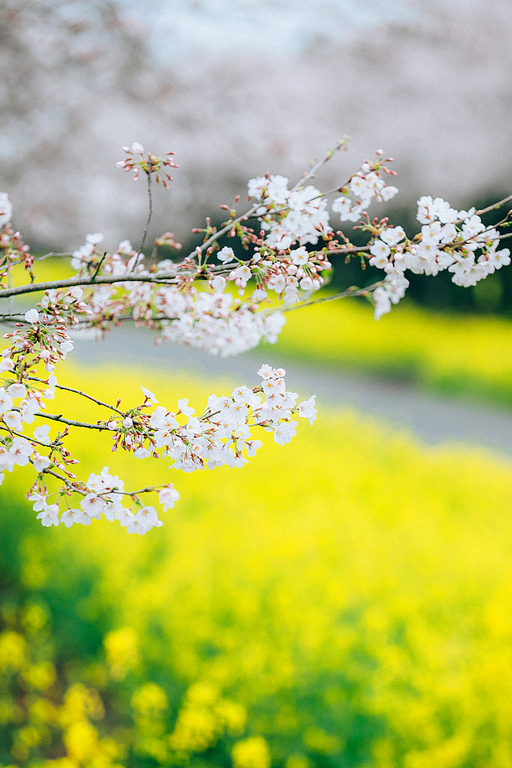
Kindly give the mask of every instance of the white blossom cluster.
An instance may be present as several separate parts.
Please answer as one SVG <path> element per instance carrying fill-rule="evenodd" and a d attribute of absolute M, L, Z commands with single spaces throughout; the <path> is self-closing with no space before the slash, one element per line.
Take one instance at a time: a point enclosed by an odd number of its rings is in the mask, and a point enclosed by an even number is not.
<path fill-rule="evenodd" d="M 304 245 L 293 249 L 288 248 L 285 253 L 279 253 L 278 258 L 270 251 L 265 251 L 265 258 L 260 252 L 255 254 L 249 263 L 241 264 L 229 273 L 227 279 L 233 281 L 239 288 L 239 293 L 242 297 L 248 282 L 251 278 L 256 281 L 256 288 L 250 297 L 250 301 L 259 303 L 268 299 L 268 291 L 273 291 L 286 306 L 299 302 L 301 298 L 319 289 L 325 282 L 322 272 L 329 272 L 333 266 L 322 253 L 308 251 Z M 231 248 L 225 247 L 217 254 L 217 258 L 222 261 L 235 258 Z M 224 290 L 224 278 L 216 277 L 210 282 L 219 290 Z M 282 327 L 285 319 L 279 321 Z"/>
<path fill-rule="evenodd" d="M 226 291 L 227 279 L 219 275 L 209 280 L 214 292 L 199 290 L 190 284 L 184 287 L 139 281 L 93 286 L 87 289 L 87 315 L 80 328 L 73 331 L 76 336 L 87 334 L 87 328 L 92 329 L 92 335 L 100 336 L 102 330 L 106 330 L 104 319 L 108 316 L 110 326 L 128 313 L 139 323 L 144 323 L 159 331 L 162 339 L 200 349 L 210 354 L 225 357 L 239 354 L 257 346 L 263 340 L 274 344 L 285 322 L 284 316 L 279 312 L 265 313 L 260 311 L 254 297 L 246 304 Z M 117 252 L 106 260 L 104 273 L 119 276 L 133 274 L 148 276 L 141 258 L 132 248 L 129 241 L 122 241 Z M 96 234 L 87 236 L 87 243 L 73 254 L 72 264 L 82 277 L 95 254 L 95 246 L 104 236 Z M 171 261 L 159 262 L 154 279 L 176 268 Z M 232 278 L 241 287 L 239 273 L 235 269 Z M 232 249 L 224 249 L 230 258 L 233 254 Z M 123 294 L 119 295 L 118 287 L 123 287 Z"/>
<path fill-rule="evenodd" d="M 208 281 L 212 292 L 200 290 L 189 284 L 182 285 L 132 281 L 89 286 L 86 293 L 87 311 L 77 335 L 87 328 L 97 328 L 97 335 L 129 313 L 138 323 L 144 323 L 159 331 L 164 340 L 198 348 L 214 355 L 225 357 L 239 354 L 257 346 L 263 340 L 274 344 L 285 322 L 283 314 L 278 310 L 263 312 L 259 305 L 268 298 L 268 291 L 272 291 L 289 306 L 322 287 L 325 281 L 321 273 L 332 269 L 332 265 L 321 253 L 309 252 L 303 245 L 276 256 L 269 247 L 264 255 L 257 251 L 248 262 L 238 263 L 232 248 L 226 246 L 216 253 L 217 260 L 226 268 L 226 276 L 212 272 Z M 141 257 L 133 250 L 129 241 L 122 241 L 116 253 L 103 256 L 102 273 L 119 277 L 126 275 L 150 276 Z M 86 243 L 73 253 L 72 265 L 80 277 L 88 275 L 98 256 L 96 246 L 104 239 L 102 234 L 87 235 Z M 177 266 L 168 260 L 159 263 L 154 273 L 156 281 L 163 275 L 176 275 Z M 256 281 L 256 287 L 242 303 L 250 279 Z M 239 296 L 235 299 L 227 288 L 230 281 L 238 287 Z M 50 295 L 53 300 L 59 298 L 59 293 Z M 124 289 L 120 296 L 118 288 Z"/>
<path fill-rule="evenodd" d="M 46 408 L 45 400 L 53 400 L 58 380 L 54 373 L 55 365 L 59 359 L 63 360 L 74 347 L 62 323 L 55 323 L 53 318 L 32 308 L 24 314 L 27 325 L 8 335 L 11 339 L 11 345 L 2 351 L 0 361 L 0 372 L 3 376 L 4 386 L 0 386 L 0 419 L 8 435 L 0 437 L 0 485 L 3 480 L 5 471 L 12 472 L 15 466 L 25 466 L 30 462 L 39 474 L 51 466 L 52 462 L 41 450 L 50 444 L 49 434 L 50 426 L 38 426 L 28 440 L 23 434 L 24 424 L 33 424 L 36 416 L 41 415 Z M 39 368 L 42 364 L 47 376 L 41 380 Z M 79 297 L 81 289 L 73 288 L 74 295 Z M 20 376 L 18 371 L 21 367 L 24 373 Z"/>
<path fill-rule="evenodd" d="M 326 198 L 318 189 L 311 185 L 288 190 L 288 179 L 282 176 L 268 176 L 251 179 L 248 183 L 248 197 L 264 203 L 256 212 L 261 218 L 263 228 L 268 231 L 266 242 L 270 247 L 285 251 L 297 240 L 301 245 L 308 244 L 316 245 L 320 235 L 331 231 Z"/>
<path fill-rule="evenodd" d="M 263 443 L 252 436 L 251 427 L 260 426 L 273 433 L 274 441 L 280 445 L 290 442 L 295 435 L 298 422 L 291 419 L 294 413 L 312 423 L 316 417 L 315 396 L 296 405 L 297 394 L 286 391 L 285 371 L 264 364 L 257 373 L 262 377 L 261 385 L 251 390 L 245 386 L 236 387 L 230 396 L 219 397 L 214 393 L 208 399 L 204 415 L 197 417 L 185 398 L 178 401 L 178 410 L 174 412 L 159 404 L 153 393 L 142 386 L 145 402 L 121 420 L 112 419 L 106 424 L 116 443 L 133 452 L 136 458 L 144 459 L 150 456 L 171 459 L 171 467 L 187 472 L 226 465 L 230 467 L 242 467 Z M 74 523 L 89 525 L 92 519 L 100 519 L 102 515 L 109 521 L 118 520 L 128 533 L 142 534 L 162 524 L 153 506 L 142 506 L 135 492 L 125 492 L 123 481 L 109 473 L 107 466 L 99 475 L 91 474 L 86 483 L 67 483 L 69 490 L 82 496 L 77 509 L 69 506 L 61 513 L 58 501 L 50 503 L 48 490 L 38 484 L 29 497 L 44 527 L 63 523 L 68 528 Z M 23 466 L 31 462 L 41 478 L 45 471 L 64 468 L 49 456 L 41 456 L 34 444 L 52 447 L 49 425 L 35 428 L 32 438 L 17 437 L 0 443 L 0 465 L 12 471 L 15 464 Z M 164 509 L 172 507 L 180 495 L 169 483 L 158 491 L 159 500 Z M 12 388 L 24 386 L 13 384 L 4 395 L 7 408 L 10 395 L 21 397 L 27 392 L 14 392 Z M 151 414 L 142 412 L 147 405 L 156 406 Z M 124 496 L 129 498 L 132 506 L 126 507 L 122 502 Z M 6 410 L 1 416 L 8 426 Z"/>
<path fill-rule="evenodd" d="M 215 355 L 225 357 L 239 354 L 259 345 L 262 340 L 275 344 L 286 319 L 280 311 L 264 315 L 255 305 L 243 306 L 233 309 L 233 297 L 227 293 L 216 293 L 198 292 L 185 298 L 182 294 L 168 289 L 157 297 L 156 302 L 162 311 L 168 310 L 169 301 L 174 302 L 181 298 L 191 306 L 172 320 L 162 322 L 162 337 L 167 341 L 178 342 L 184 345 L 198 348 Z"/>
<path fill-rule="evenodd" d="M 17 370 L 22 362 L 24 378 L 28 378 L 38 373 L 37 365 L 42 364 L 47 374 L 46 379 L 36 379 L 47 388 L 42 389 L 32 385 L 28 386 L 16 379 L 4 379 L 5 386 L 0 388 L 0 408 L 9 405 L 7 412 L 12 405 L 12 398 L 22 397 L 18 410 L 22 422 L 32 423 L 34 414 L 45 408 L 43 398 L 47 400 L 54 398 L 57 379 L 54 373 L 56 364 L 59 360 L 64 360 L 66 356 L 75 347 L 62 320 L 58 320 L 44 312 L 40 313 L 35 309 L 30 309 L 23 315 L 28 326 L 20 328 L 11 334 L 6 334 L 5 338 L 11 338 L 11 344 L 1 352 L 0 365 L 0 373 L 20 378 Z M 82 291 L 76 286 L 69 291 L 71 300 L 80 298 Z M 50 298 L 46 296 L 42 303 L 48 305 Z"/>
<path fill-rule="evenodd" d="M 91 473 L 87 481 L 85 494 L 79 504 L 79 508 L 68 507 L 60 514 L 59 502 L 49 503 L 47 494 L 34 490 L 28 497 L 33 503 L 33 510 L 38 512 L 37 517 L 45 527 L 57 526 L 61 523 L 69 528 L 75 523 L 89 526 L 93 518 L 100 520 L 102 516 L 109 521 L 117 520 L 130 533 L 144 534 L 154 527 L 159 527 L 163 524 L 153 506 L 139 504 L 129 508 L 123 505 L 124 483 L 116 476 L 109 474 L 108 467 L 104 467 L 100 474 Z M 170 509 L 179 498 L 179 494 L 170 483 L 158 491 L 159 502 L 164 510 Z"/>
<path fill-rule="evenodd" d="M 11 220 L 13 208 L 8 196 L 7 193 L 0 193 L 0 227 L 2 227 L 6 224 Z"/>
<path fill-rule="evenodd" d="M 391 200 L 398 192 L 398 188 L 385 183 L 380 169 L 365 162 L 357 173 L 352 176 L 348 186 L 343 189 L 343 195 L 335 199 L 332 204 L 332 210 L 339 213 L 341 222 L 351 221 L 356 223 L 374 199 L 379 202 Z M 383 155 L 382 150 L 376 150 L 377 159 Z M 386 160 L 391 162 L 391 157 Z"/>
<path fill-rule="evenodd" d="M 190 472 L 207 466 L 211 469 L 225 464 L 231 467 L 239 467 L 248 462 L 243 455 L 252 456 L 261 445 L 261 441 L 253 439 L 250 429 L 251 424 L 262 426 L 273 432 L 275 442 L 282 445 L 290 441 L 294 435 L 297 422 L 291 421 L 294 412 L 311 421 L 315 419 L 314 398 L 296 405 L 297 394 L 287 391 L 284 377 L 286 372 L 282 369 L 276 369 L 264 364 L 257 373 L 263 378 L 261 386 L 250 389 L 245 386 L 236 387 L 230 396 L 219 397 L 214 394 L 209 397 L 206 410 L 201 418 L 196 418 L 186 399 L 178 401 L 179 413 L 189 420 L 181 426 L 175 413 L 166 411 L 164 406 L 158 406 L 148 421 L 154 432 L 149 444 L 135 452 L 137 458 L 149 458 L 152 449 L 162 450 L 162 456 L 169 456 L 174 462 L 174 467 Z"/>
<path fill-rule="evenodd" d="M 101 335 L 126 319 L 150 328 L 162 339 L 195 347 L 223 357 L 238 354 L 258 345 L 263 340 L 275 343 L 291 305 L 308 304 L 311 294 L 324 285 L 332 269 L 332 256 L 365 258 L 383 272 L 383 280 L 367 288 L 351 289 L 339 295 L 372 294 L 377 320 L 403 297 L 409 284 L 406 271 L 434 276 L 448 269 L 455 284 L 469 287 L 511 261 L 508 249 L 498 250 L 502 228 L 509 225 L 508 213 L 495 227 L 486 227 L 475 210 L 457 211 L 441 198 L 422 197 L 417 204 L 421 232 L 410 240 L 401 226 L 388 226 L 388 219 L 371 220 L 366 210 L 372 201 L 388 201 L 399 191 L 384 182 L 384 174 L 393 174 L 379 149 L 373 162 L 367 162 L 335 191 L 342 194 L 331 203 L 343 222 L 358 222 L 358 229 L 368 234 L 368 244 L 357 248 L 345 234 L 330 227 L 327 196 L 308 182 L 333 151 L 290 189 L 286 177 L 266 175 L 248 181 L 248 200 L 255 201 L 247 213 L 238 215 L 226 206 L 230 219 L 216 230 L 208 219 L 202 244 L 180 261 L 149 262 L 124 239 L 114 254 L 102 250 L 103 234 L 94 233 L 71 255 L 75 277 L 48 285 L 34 285 L 34 256 L 11 226 L 12 207 L 6 194 L 0 193 L 0 299 L 39 289 L 44 290 L 43 299 L 23 316 L 9 311 L 1 317 L 16 326 L 0 356 L 0 483 L 14 467 L 32 465 L 38 477 L 28 495 L 43 526 L 89 525 L 92 519 L 116 520 L 130 533 L 144 533 L 162 524 L 154 507 L 143 504 L 139 496 L 154 492 L 164 510 L 172 507 L 179 496 L 172 484 L 132 491 L 106 468 L 79 481 L 70 469 L 79 462 L 65 448 L 70 429 L 85 428 L 112 437 L 112 450 L 123 449 L 138 459 L 151 457 L 167 460 L 172 468 L 188 472 L 221 466 L 242 467 L 262 444 L 251 432 L 256 427 L 272 432 L 276 443 L 283 446 L 296 435 L 296 415 L 313 423 L 316 416 L 315 396 L 297 404 L 297 394 L 287 391 L 283 371 L 264 364 L 258 372 L 263 382 L 255 388 L 236 387 L 230 396 L 210 395 L 204 413 L 197 416 L 185 397 L 178 401 L 177 411 L 168 410 L 143 386 L 144 402 L 123 411 L 119 403 L 106 403 L 78 389 L 60 386 L 55 373 L 56 365 L 74 348 L 70 333 Z M 173 153 L 157 158 L 136 142 L 118 165 L 136 176 L 143 174 L 167 186 Z M 49 413 L 47 405 L 64 388 L 108 411 L 108 417 L 94 422 L 78 422 L 59 413 Z M 32 280 L 28 287 L 12 287 L 11 269 L 22 265 Z M 230 246 L 220 247 L 221 236 L 238 238 L 243 249 L 243 258 Z M 155 242 L 180 250 L 170 231 Z M 49 423 L 32 427 L 36 418 L 48 420 L 57 428 L 52 435 Z M 245 222 L 252 218 L 259 220 L 259 234 Z M 484 210 L 498 208 L 512 196 Z"/>
<path fill-rule="evenodd" d="M 385 271 L 384 285 L 373 292 L 376 304 L 375 315 L 378 320 L 381 315 L 390 311 L 392 303 L 398 303 L 410 283 L 403 274 L 407 270 L 417 274 L 436 275 L 445 269 L 453 273 L 452 282 L 464 287 L 472 286 L 505 265 L 510 264 L 510 250 L 505 248 L 498 251 L 500 236 L 498 230 L 484 225 L 474 209 L 457 211 L 441 198 L 422 196 L 418 202 L 417 220 L 422 224 L 421 233 L 411 241 L 407 240 L 403 227 L 386 227 L 370 248 L 371 256 L 369 264 Z"/>

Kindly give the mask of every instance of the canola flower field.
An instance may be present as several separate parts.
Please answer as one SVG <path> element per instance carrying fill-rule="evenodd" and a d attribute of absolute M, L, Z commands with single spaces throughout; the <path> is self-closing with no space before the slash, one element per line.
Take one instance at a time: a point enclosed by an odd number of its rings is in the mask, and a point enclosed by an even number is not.
<path fill-rule="evenodd" d="M 138 538 L 113 523 L 43 529 L 23 497 L 29 470 L 8 476 L 2 488 L 3 535 L 0 540 L 0 765 L 21 768 L 146 768 L 168 765 L 225 768 L 505 768 L 512 765 L 512 566 L 512 460 L 458 445 L 430 448 L 350 412 L 321 411 L 313 428 L 304 421 L 294 442 L 281 448 L 263 431 L 264 448 L 245 467 L 183 474 L 153 460 L 139 461 L 108 450 L 109 434 L 102 436 L 109 467 L 136 487 L 172 480 L 182 495 L 175 508 L 163 514 L 164 526 Z M 154 372 L 90 370 L 80 372 L 84 389 L 100 396 L 123 381 L 126 405 L 139 397 L 139 381 L 170 406 L 185 393 L 198 410 L 213 388 Z M 81 432 L 75 439 L 84 474 L 101 469 L 99 437 Z M 72 407 L 77 419 L 92 415 L 73 394 L 61 392 L 58 405 Z M 217 395 L 241 382 L 215 383 Z"/>
<path fill-rule="evenodd" d="M 377 322 L 373 318 L 373 312 L 367 302 L 348 299 L 328 302 L 289 313 L 287 323 L 281 333 L 279 344 L 283 352 L 301 360 L 333 367 L 341 367 L 411 382 L 424 388 L 458 396 L 464 396 L 512 407 L 512 324 L 509 319 L 487 315 L 445 314 L 424 310 L 405 300 Z"/>

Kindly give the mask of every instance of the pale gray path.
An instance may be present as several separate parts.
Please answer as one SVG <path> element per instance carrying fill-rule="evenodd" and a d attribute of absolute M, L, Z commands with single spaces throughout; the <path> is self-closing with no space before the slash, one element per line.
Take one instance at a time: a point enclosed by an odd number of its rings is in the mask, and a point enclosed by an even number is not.
<path fill-rule="evenodd" d="M 199 351 L 169 344 L 154 345 L 153 336 L 146 331 L 123 328 L 110 332 L 104 341 L 75 340 L 75 350 L 70 357 L 79 364 L 125 361 L 138 366 L 145 365 L 174 373 L 181 371 L 199 376 L 214 385 L 217 378 L 230 378 L 234 384 L 254 384 L 260 379 L 255 373 L 263 362 L 286 368 L 287 385 L 290 390 L 299 392 L 301 396 L 317 395 L 317 404 L 355 408 L 364 415 L 371 415 L 385 421 L 394 429 L 410 429 L 428 443 L 434 444 L 448 440 L 456 440 L 512 454 L 512 412 L 423 392 L 401 384 L 368 379 L 359 375 L 289 361 L 275 348 L 267 345 L 244 355 L 225 359 L 211 356 Z"/>

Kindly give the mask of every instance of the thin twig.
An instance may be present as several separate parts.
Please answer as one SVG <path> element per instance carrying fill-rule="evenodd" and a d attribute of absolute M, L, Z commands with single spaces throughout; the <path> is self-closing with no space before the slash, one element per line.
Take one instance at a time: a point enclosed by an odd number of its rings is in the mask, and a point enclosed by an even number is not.
<path fill-rule="evenodd" d="M 344 136 L 336 145 L 333 149 L 328 151 L 325 156 L 312 167 L 294 186 L 291 191 L 295 191 L 307 181 L 315 176 L 317 171 L 332 158 L 335 153 L 345 146 L 348 141 L 348 136 Z"/>
<path fill-rule="evenodd" d="M 512 237 L 512 233 L 508 233 L 500 236 L 494 239 L 502 241 L 500 240 L 506 239 Z"/>
<path fill-rule="evenodd" d="M 6 431 L 16 436 L 27 440 L 31 443 L 35 443 L 44 447 L 45 448 L 51 448 L 54 443 L 48 444 L 44 443 L 32 437 L 29 438 L 25 435 L 0 424 L 0 430 Z M 20 409 L 15 409 L 18 410 Z"/>
<path fill-rule="evenodd" d="M 12 295 L 11 295 L 9 303 L 9 314 L 12 314 L 14 309 L 14 299 Z M 10 270 L 8 273 L 8 288 L 12 290 L 12 273 Z"/>
<path fill-rule="evenodd" d="M 97 266 L 91 281 L 95 281 L 101 267 L 104 261 L 107 254 L 106 252 L 105 252 L 102 257 Z"/>
<path fill-rule="evenodd" d="M 481 215 L 495 209 L 499 207 L 505 203 L 511 201 L 512 199 L 512 194 L 505 198 L 500 201 L 485 208 L 477 211 L 476 212 L 477 215 Z"/>
<path fill-rule="evenodd" d="M 69 257 L 73 255 L 70 253 L 64 253 L 50 252 L 40 256 L 34 257 L 34 261 L 41 261 L 50 258 L 56 258 Z M 24 263 L 21 261 L 17 263 Z"/>
<path fill-rule="evenodd" d="M 115 411 L 115 412 L 124 417 L 124 413 L 115 407 L 111 405 L 99 400 L 88 394 L 82 391 L 59 384 L 56 384 L 55 387 L 62 390 L 71 392 L 77 394 L 111 410 Z M 46 383 L 44 380 L 36 377 L 28 377 L 28 380 L 32 381 L 36 381 L 40 383 Z"/>
<path fill-rule="evenodd" d="M 341 293 L 302 303 L 285 308 L 279 311 L 286 312 L 294 311 L 303 307 L 311 306 L 315 304 L 331 301 L 351 296 L 362 296 L 366 295 L 375 289 L 383 285 L 383 281 L 381 281 L 364 288 L 350 288 Z"/>
<path fill-rule="evenodd" d="M 63 482 L 75 492 L 79 493 L 85 496 L 87 493 L 81 489 L 77 487 L 75 483 L 64 477 L 59 474 L 53 470 L 49 469 L 44 469 L 41 473 L 49 474 L 55 477 Z"/>
<path fill-rule="evenodd" d="M 0 290 L 0 299 L 18 295 L 55 289 L 79 286 L 106 284 L 111 284 L 121 282 L 152 282 L 158 284 L 172 284 L 177 282 L 176 272 L 166 273 L 136 275 L 130 274 L 122 276 L 104 275 L 94 278 L 90 276 L 77 277 L 24 285 L 6 289 Z M 192 269 L 189 274 L 193 274 Z"/>
<path fill-rule="evenodd" d="M 0 320 L 4 321 L 11 320 L 15 323 L 16 318 L 20 318 L 20 319 L 24 317 L 24 313 L 19 312 L 21 313 L 4 314 L 0 314 Z"/>
<path fill-rule="evenodd" d="M 141 245 L 139 249 L 139 253 L 143 253 L 143 249 L 145 244 L 146 239 L 153 212 L 152 196 L 151 181 L 151 177 L 152 167 L 150 163 L 147 174 L 147 186 L 149 206 L 148 218 L 146 224 L 142 239 Z"/>
<path fill-rule="evenodd" d="M 79 422 L 74 420 L 70 420 L 65 418 L 61 415 L 54 415 L 40 412 L 34 415 L 44 418 L 63 423 L 67 425 L 86 428 L 100 430 L 106 430 L 111 431 L 108 426 L 100 425 L 95 425 L 83 422 Z"/>
<path fill-rule="evenodd" d="M 195 249 L 188 254 L 188 258 L 192 258 L 199 253 L 201 253 L 205 250 L 220 237 L 232 229 L 234 224 L 238 223 L 251 217 L 254 212 L 263 205 L 261 201 L 253 205 L 251 209 L 242 215 L 232 220 L 222 228 L 216 232 L 201 245 L 196 247 Z"/>
<path fill-rule="evenodd" d="M 356 247 L 352 247 L 352 246 L 344 248 L 344 247 L 337 249 L 328 249 L 326 253 L 328 256 L 332 254 L 347 254 L 363 252 L 369 251 L 372 245 L 365 245 L 367 246 Z"/>
<path fill-rule="evenodd" d="M 148 486 L 144 488 L 134 492 L 122 491 L 116 489 L 107 491 L 98 494 L 96 495 L 101 496 L 112 493 L 123 495 L 133 496 L 148 492 L 156 491 L 160 488 L 167 487 L 164 485 L 159 486 Z"/>

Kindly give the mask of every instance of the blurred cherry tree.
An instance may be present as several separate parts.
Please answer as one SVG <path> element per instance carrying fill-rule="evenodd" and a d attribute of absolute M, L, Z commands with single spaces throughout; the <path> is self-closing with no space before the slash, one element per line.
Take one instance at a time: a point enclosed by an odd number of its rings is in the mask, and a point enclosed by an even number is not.
<path fill-rule="evenodd" d="M 275 170 L 292 177 L 302 170 L 305 157 L 315 157 L 344 133 L 352 136 L 346 170 L 380 145 L 397 158 L 403 196 L 413 204 L 426 188 L 462 207 L 488 194 L 493 199 L 508 190 L 511 167 L 508 126 L 512 117 L 511 50 L 512 6 L 499 0 L 405 0 L 377 5 L 366 0 L 309 0 L 299 14 L 290 1 L 247 0 L 236 6 L 221 0 L 212 4 L 182 0 L 173 4 L 88 0 L 5 0 L 0 10 L 2 82 L 0 88 L 2 191 L 9 192 L 17 211 L 27 211 L 14 222 L 32 243 L 55 248 L 73 247 L 88 231 L 106 231 L 111 246 L 122 236 L 135 236 L 147 203 L 141 190 L 135 194 L 109 173 L 120 146 L 138 140 L 160 152 L 173 145 L 184 170 L 154 222 L 155 234 L 167 230 L 171 220 L 178 238 L 184 240 L 202 215 L 215 215 L 218 204 L 229 203 L 248 177 Z M 286 20 L 294 18 L 294 45 L 289 44 Z"/>

